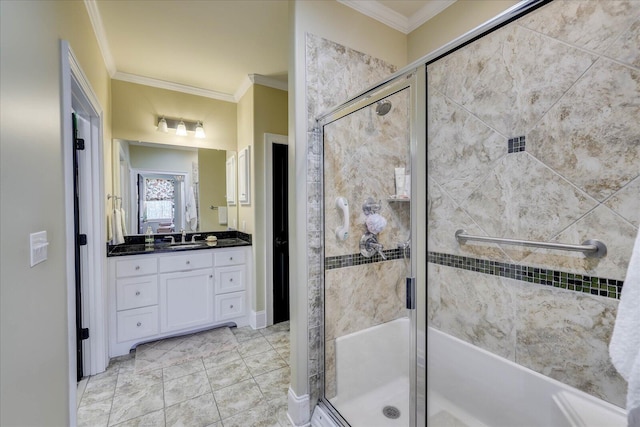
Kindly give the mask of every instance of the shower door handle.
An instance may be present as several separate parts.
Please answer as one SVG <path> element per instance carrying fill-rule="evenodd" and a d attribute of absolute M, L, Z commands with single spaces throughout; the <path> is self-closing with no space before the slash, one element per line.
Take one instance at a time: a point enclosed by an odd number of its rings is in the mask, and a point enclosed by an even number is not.
<path fill-rule="evenodd" d="M 412 310 L 416 308 L 415 305 L 416 290 L 415 283 L 415 277 L 406 277 L 406 308 Z"/>

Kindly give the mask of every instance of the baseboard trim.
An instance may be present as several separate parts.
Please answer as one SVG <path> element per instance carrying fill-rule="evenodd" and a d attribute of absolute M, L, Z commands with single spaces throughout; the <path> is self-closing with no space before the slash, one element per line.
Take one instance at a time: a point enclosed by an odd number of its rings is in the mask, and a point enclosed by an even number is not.
<path fill-rule="evenodd" d="M 287 416 L 289 420 L 294 426 L 303 427 L 310 427 L 310 399 L 308 394 L 301 396 L 297 396 L 293 390 L 289 387 L 288 394 L 288 411 Z"/>
<path fill-rule="evenodd" d="M 266 311 L 262 311 L 256 312 L 252 310 L 251 312 L 250 319 L 250 324 L 253 329 L 259 329 L 266 328 L 267 324 L 266 319 L 267 321 Z"/>

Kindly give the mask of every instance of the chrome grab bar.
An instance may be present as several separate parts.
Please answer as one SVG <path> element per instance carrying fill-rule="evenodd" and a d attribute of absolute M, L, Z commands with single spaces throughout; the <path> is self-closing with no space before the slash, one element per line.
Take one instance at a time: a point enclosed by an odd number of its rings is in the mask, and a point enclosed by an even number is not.
<path fill-rule="evenodd" d="M 504 244 L 560 250 L 583 252 L 585 256 L 601 258 L 607 255 L 607 247 L 602 241 L 591 239 L 587 240 L 580 245 L 569 244 L 548 242 L 541 242 L 522 240 L 503 238 L 479 236 L 468 235 L 465 230 L 460 229 L 455 232 L 455 239 L 461 244 L 467 241 L 475 241 L 489 243 Z"/>

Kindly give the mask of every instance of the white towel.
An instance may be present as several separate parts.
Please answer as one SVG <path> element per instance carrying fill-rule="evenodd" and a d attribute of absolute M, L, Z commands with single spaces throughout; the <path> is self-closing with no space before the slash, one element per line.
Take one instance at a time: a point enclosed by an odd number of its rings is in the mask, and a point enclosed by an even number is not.
<path fill-rule="evenodd" d="M 185 212 L 185 219 L 191 231 L 196 231 L 197 227 L 197 211 L 194 191 L 193 187 L 189 187 L 187 191 L 187 198 Z"/>
<path fill-rule="evenodd" d="M 110 243 L 112 241 L 113 237 L 113 219 L 112 215 L 107 215 L 107 239 Z"/>
<path fill-rule="evenodd" d="M 219 225 L 226 225 L 228 221 L 227 212 L 227 207 L 220 206 L 219 208 L 218 206 L 218 219 Z"/>
<path fill-rule="evenodd" d="M 122 232 L 123 236 L 127 236 L 128 235 L 126 218 L 125 211 L 123 208 L 120 208 L 121 223 L 122 227 Z"/>
<path fill-rule="evenodd" d="M 622 290 L 612 337 L 609 348 L 610 356 L 613 364 L 624 379 L 628 382 L 627 399 L 627 406 L 629 426 L 640 426 L 640 231 L 635 242 Z"/>
<path fill-rule="evenodd" d="M 122 224 L 121 217 L 119 209 L 114 209 L 113 214 L 114 219 L 113 221 L 114 227 L 114 232 L 113 243 L 115 245 L 124 243 L 124 238 L 122 232 Z"/>

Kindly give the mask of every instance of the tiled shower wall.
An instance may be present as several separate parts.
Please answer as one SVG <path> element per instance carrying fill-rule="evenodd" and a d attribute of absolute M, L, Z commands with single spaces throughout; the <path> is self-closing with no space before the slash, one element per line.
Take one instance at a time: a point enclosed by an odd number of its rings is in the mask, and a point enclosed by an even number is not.
<path fill-rule="evenodd" d="M 314 35 L 308 34 L 306 42 L 307 82 L 308 143 L 307 184 L 308 282 L 309 314 L 309 387 L 311 399 L 311 408 L 315 407 L 321 392 L 322 379 L 324 374 L 322 365 L 323 315 L 324 305 L 322 283 L 324 272 L 322 268 L 322 229 L 323 225 L 322 174 L 322 147 L 321 134 L 316 128 L 315 117 L 389 76 L 395 71 L 394 67 L 370 56 L 356 51 Z M 368 274 L 379 263 L 341 269 L 331 271 L 339 275 L 350 269 L 353 275 Z M 351 209 L 355 218 L 359 217 L 360 207 L 363 200 L 349 200 L 354 205 Z M 352 223 L 352 233 L 357 233 L 362 230 Z M 352 282 L 353 276 L 337 278 Z M 398 165 L 389 165 L 390 173 Z M 404 262 L 398 259 L 384 264 Z M 344 255 L 339 251 L 334 254 Z M 351 250 L 345 253 L 355 252 Z"/>
<path fill-rule="evenodd" d="M 616 315 L 620 284 L 624 279 L 640 217 L 640 1 L 562 1 L 556 0 L 428 66 L 428 247 L 429 251 L 428 320 L 434 327 L 619 406 L 624 406 L 626 385 L 609 361 L 608 346 Z M 588 239 L 599 239 L 609 247 L 605 258 L 587 258 L 580 253 L 470 243 L 459 245 L 453 235 L 459 228 L 476 235 L 579 244 Z"/>

